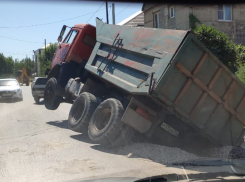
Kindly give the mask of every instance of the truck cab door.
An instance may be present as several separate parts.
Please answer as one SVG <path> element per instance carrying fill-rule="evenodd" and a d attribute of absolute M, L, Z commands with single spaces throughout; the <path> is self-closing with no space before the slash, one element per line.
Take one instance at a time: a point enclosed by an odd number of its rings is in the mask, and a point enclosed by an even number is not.
<path fill-rule="evenodd" d="M 76 36 L 78 32 L 79 31 L 74 30 L 70 30 L 70 31 L 63 42 L 61 43 L 57 49 L 56 54 L 53 61 L 52 62 L 52 67 L 54 67 L 57 63 L 62 62 L 64 62 L 65 59 L 67 54 L 70 49 L 72 45 L 72 43 Z"/>

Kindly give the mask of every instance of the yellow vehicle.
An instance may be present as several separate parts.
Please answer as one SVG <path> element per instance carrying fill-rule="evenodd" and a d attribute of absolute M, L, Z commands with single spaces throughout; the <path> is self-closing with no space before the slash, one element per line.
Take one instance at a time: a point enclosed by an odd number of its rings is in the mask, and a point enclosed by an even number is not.
<path fill-rule="evenodd" d="M 29 86 L 30 80 L 29 76 L 27 74 L 25 67 L 23 67 L 22 70 L 18 70 L 18 74 L 19 73 L 17 78 L 16 78 L 18 81 L 20 85 L 21 83 L 24 84 L 25 82 L 26 86 Z"/>

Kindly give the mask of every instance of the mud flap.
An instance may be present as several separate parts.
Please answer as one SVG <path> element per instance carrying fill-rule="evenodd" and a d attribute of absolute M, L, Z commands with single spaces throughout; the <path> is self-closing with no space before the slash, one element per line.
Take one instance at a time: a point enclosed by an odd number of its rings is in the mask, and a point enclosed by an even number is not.
<path fill-rule="evenodd" d="M 150 110 L 153 112 L 150 108 L 146 107 L 144 104 L 132 97 L 132 98 L 127 108 L 126 109 L 122 118 L 122 122 L 126 123 L 128 125 L 141 133 L 146 133 L 151 127 L 153 123 L 151 120 L 143 115 L 136 111 L 138 107 L 144 108 L 144 109 L 148 111 Z"/>

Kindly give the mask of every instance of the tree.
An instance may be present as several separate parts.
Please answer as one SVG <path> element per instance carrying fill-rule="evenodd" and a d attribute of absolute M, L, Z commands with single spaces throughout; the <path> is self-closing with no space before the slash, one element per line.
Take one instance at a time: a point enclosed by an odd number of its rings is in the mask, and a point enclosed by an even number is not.
<path fill-rule="evenodd" d="M 27 72 L 27 75 L 31 77 L 31 76 L 34 72 L 34 61 L 33 61 L 29 58 L 27 57 L 21 60 L 22 61 L 15 60 L 14 69 L 15 67 L 15 76 L 18 76 L 18 70 L 22 70 L 23 67 L 25 67 Z"/>
<path fill-rule="evenodd" d="M 245 65 L 243 64 L 241 64 L 240 67 L 239 66 L 237 73 L 236 71 L 236 75 L 245 85 Z"/>
<path fill-rule="evenodd" d="M 199 24 L 201 24 L 200 20 L 196 17 L 197 16 L 192 13 L 190 13 L 189 16 L 189 25 L 191 29 L 196 29 L 197 25 L 196 26 L 197 22 Z"/>
<path fill-rule="evenodd" d="M 46 49 L 46 59 L 45 57 L 45 53 L 44 53 L 40 55 L 39 54 L 40 66 L 40 76 L 45 76 L 45 72 L 48 67 L 50 70 L 52 60 L 55 52 L 56 52 L 58 45 L 57 43 L 53 43 L 53 44 L 51 43 Z"/>
<path fill-rule="evenodd" d="M 215 27 L 211 26 L 207 26 L 203 24 L 199 27 L 196 27 L 193 31 L 197 36 L 200 41 L 225 65 L 234 73 L 236 72 L 238 67 L 237 60 L 237 53 L 236 46 L 233 39 L 229 40 L 228 36 L 226 35 L 222 32 L 217 30 Z"/>
<path fill-rule="evenodd" d="M 5 57 L 1 52 L 0 55 L 0 76 L 1 78 L 8 77 L 15 77 L 13 76 L 14 72 L 14 62 L 12 57 Z"/>

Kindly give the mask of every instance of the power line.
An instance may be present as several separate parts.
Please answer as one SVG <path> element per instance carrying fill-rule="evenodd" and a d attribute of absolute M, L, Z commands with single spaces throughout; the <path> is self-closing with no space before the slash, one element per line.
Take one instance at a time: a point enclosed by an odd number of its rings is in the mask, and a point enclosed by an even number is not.
<path fill-rule="evenodd" d="M 32 55 L 34 54 L 26 53 L 22 53 L 14 52 L 10 52 L 4 51 L 3 53 L 2 51 L 2 55 L 4 53 L 11 54 L 24 55 Z"/>
<path fill-rule="evenodd" d="M 117 14 L 114 16 L 117 16 L 118 15 L 130 6 L 132 5 L 130 4 L 121 11 Z"/>
<path fill-rule="evenodd" d="M 45 23 L 41 24 L 37 24 L 25 26 L 21 26 L 11 27 L 0 27 L 1 28 L 23 28 L 32 27 L 46 25 L 53 24 L 69 20 L 78 18 L 91 14 L 96 13 L 96 12 L 104 10 L 106 8 L 99 10 L 98 10 L 94 12 L 89 13 L 79 16 L 71 18 L 66 19 L 53 22 Z"/>
<path fill-rule="evenodd" d="M 18 41 L 30 43 L 35 43 L 42 44 L 44 43 L 38 42 L 34 42 L 22 40 L 8 37 L 2 36 L 0 36 L 0 37 L 8 39 L 10 39 Z"/>
<path fill-rule="evenodd" d="M 100 7 L 99 7 L 97 11 L 94 12 L 94 13 L 86 23 L 88 23 L 93 16 L 97 13 L 104 3 L 105 2 L 103 2 Z M 103 10 L 106 8 L 102 9 Z"/>

